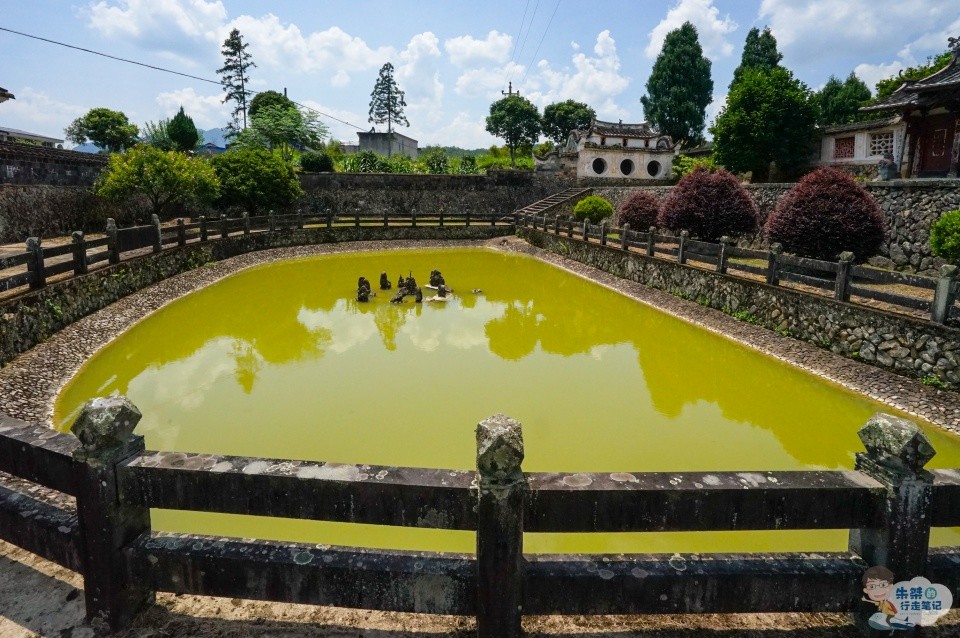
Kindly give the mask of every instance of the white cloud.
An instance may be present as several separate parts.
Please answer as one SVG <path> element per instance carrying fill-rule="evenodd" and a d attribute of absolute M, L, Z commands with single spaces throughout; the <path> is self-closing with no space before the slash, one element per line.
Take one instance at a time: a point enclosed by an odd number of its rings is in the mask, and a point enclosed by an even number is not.
<path fill-rule="evenodd" d="M 437 63 L 441 56 L 438 37 L 431 32 L 425 32 L 412 37 L 407 46 L 398 56 L 400 62 L 395 75 L 398 85 L 405 93 L 407 103 L 412 112 L 428 109 L 436 113 L 442 102 L 444 86 L 440 80 L 440 75 Z"/>
<path fill-rule="evenodd" d="M 237 28 L 250 45 L 250 51 L 256 63 L 262 67 L 295 72 L 326 72 L 336 70 L 334 84 L 341 87 L 349 82 L 351 73 L 377 68 L 384 62 L 392 58 L 396 52 L 390 47 L 370 48 L 363 39 L 349 34 L 335 26 L 325 30 L 304 35 L 294 23 L 283 24 L 273 13 L 262 17 L 240 16 L 224 27 L 223 37 L 230 28 Z"/>
<path fill-rule="evenodd" d="M 65 126 L 88 111 L 90 107 L 66 103 L 55 100 L 45 93 L 29 87 L 15 89 L 9 88 L 15 95 L 15 99 L 4 102 L 0 110 L 5 125 L 43 135 L 63 139 Z"/>
<path fill-rule="evenodd" d="M 512 36 L 493 30 L 488 33 L 486 38 L 482 40 L 476 39 L 468 35 L 452 38 L 445 41 L 444 48 L 448 54 L 451 62 L 460 67 L 488 63 L 502 64 L 507 61 L 512 43 Z"/>
<path fill-rule="evenodd" d="M 212 95 L 200 95 L 191 87 L 157 94 L 156 101 L 159 111 L 159 118 L 169 118 L 176 114 L 180 107 L 184 108 L 185 113 L 191 117 L 198 128 L 205 129 L 223 127 L 230 119 L 231 106 L 222 102 L 223 94 L 219 93 Z"/>
<path fill-rule="evenodd" d="M 523 76 L 525 69 L 523 65 L 511 62 L 499 67 L 470 69 L 461 74 L 456 81 L 455 91 L 458 95 L 466 97 L 487 97 L 493 99 L 502 97 L 500 92 L 504 89 L 504 83 L 507 77 L 519 78 Z"/>
<path fill-rule="evenodd" d="M 594 107 L 601 117 L 623 117 L 629 114 L 615 103 L 614 98 L 625 90 L 629 84 L 630 79 L 620 74 L 621 65 L 615 42 L 608 30 L 604 30 L 598 36 L 591 56 L 583 52 L 576 52 L 572 58 L 573 68 L 555 69 L 544 59 L 537 64 L 537 73 L 530 79 L 534 90 L 528 91 L 528 97 L 541 106 L 558 101 L 573 99 L 587 103 Z"/>
<path fill-rule="evenodd" d="M 168 0 L 161 2 L 146 0 L 119 0 L 112 2 L 102 0 L 89 7 L 89 26 L 107 37 L 131 40 L 147 48 L 172 53 L 183 52 L 184 48 L 197 50 L 199 46 L 218 41 L 222 26 L 227 16 L 226 9 L 221 1 L 209 2 L 202 0 Z"/>
<path fill-rule="evenodd" d="M 485 130 L 485 114 L 479 115 L 465 111 L 461 111 L 451 118 L 448 114 L 442 125 L 432 127 L 427 130 L 420 127 L 414 122 L 410 132 L 411 137 L 419 140 L 419 146 L 423 147 L 430 144 L 456 145 L 462 148 L 486 148 L 493 144 L 502 143 L 502 140 L 497 140 Z"/>
<path fill-rule="evenodd" d="M 718 8 L 713 5 L 713 0 L 679 0 L 668 12 L 666 16 L 649 34 L 649 41 L 645 51 L 647 57 L 654 58 L 660 53 L 667 33 L 681 27 L 687 20 L 696 27 L 699 41 L 706 57 L 712 59 L 728 56 L 733 52 L 733 46 L 726 37 L 739 27 L 728 15 L 721 17 Z"/>
<path fill-rule="evenodd" d="M 302 104 L 324 114 L 319 117 L 329 129 L 331 138 L 347 144 L 356 144 L 358 139 L 356 134 L 358 130 L 368 130 L 364 128 L 357 130 L 356 126 L 363 127 L 367 122 L 368 115 L 333 107 L 311 100 L 303 100 Z M 342 121 L 332 120 L 330 116 Z"/>
<path fill-rule="evenodd" d="M 727 94 L 714 94 L 711 103 L 706 107 L 705 114 L 705 121 L 707 128 L 712 125 L 716 117 L 725 105 L 727 97 Z M 705 134 L 709 136 L 709 132 L 705 130 Z"/>

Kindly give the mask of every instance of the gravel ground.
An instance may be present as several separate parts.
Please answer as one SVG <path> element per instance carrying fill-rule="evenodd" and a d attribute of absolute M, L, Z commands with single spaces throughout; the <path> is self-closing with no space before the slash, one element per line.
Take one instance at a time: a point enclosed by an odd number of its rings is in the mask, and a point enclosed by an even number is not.
<path fill-rule="evenodd" d="M 53 397 L 86 359 L 135 322 L 181 296 L 249 266 L 296 257 L 352 251 L 483 245 L 469 242 L 372 242 L 360 244 L 333 244 L 262 251 L 225 260 L 177 276 L 125 298 L 107 308 L 73 324 L 0 370 L 0 396 L 6 397 L 3 410 L 14 417 L 50 423 Z M 530 254 L 714 332 L 954 432 L 960 434 L 960 397 L 954 393 L 941 391 L 737 320 L 720 312 L 606 274 L 534 248 L 514 238 L 487 241 L 492 248 Z M 292 636 L 354 636 L 380 638 L 468 637 L 475 631 L 473 619 L 375 612 L 201 597 L 160 594 L 156 606 L 142 616 L 125 637 L 177 636 Z M 842 614 L 752 614 L 746 615 L 563 617 L 528 617 L 524 622 L 529 636 L 646 638 L 654 637 L 732 636 L 802 638 L 858 635 Z M 0 541 L 0 638 L 52 637 L 78 638 L 96 635 L 83 621 L 82 581 L 78 575 Z M 960 636 L 960 614 L 952 612 L 925 636 Z"/>

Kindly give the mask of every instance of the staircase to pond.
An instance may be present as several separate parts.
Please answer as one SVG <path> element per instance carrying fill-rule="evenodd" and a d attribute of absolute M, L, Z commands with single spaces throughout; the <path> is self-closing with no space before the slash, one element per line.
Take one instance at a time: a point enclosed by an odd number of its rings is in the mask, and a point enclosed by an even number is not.
<path fill-rule="evenodd" d="M 573 204 L 580 199 L 592 193 L 592 188 L 569 188 L 560 192 L 538 201 L 516 211 L 516 215 L 543 215 L 550 211 L 569 204 L 571 209 Z"/>

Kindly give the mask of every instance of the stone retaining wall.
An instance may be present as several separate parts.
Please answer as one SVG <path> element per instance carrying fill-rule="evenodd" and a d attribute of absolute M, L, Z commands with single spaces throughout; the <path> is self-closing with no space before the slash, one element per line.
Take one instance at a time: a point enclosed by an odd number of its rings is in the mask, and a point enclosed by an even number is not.
<path fill-rule="evenodd" d="M 226 239 L 193 244 L 139 257 L 83 275 L 52 283 L 42 289 L 0 304 L 0 364 L 5 363 L 86 315 L 101 309 L 127 295 L 175 275 L 214 261 L 253 251 L 282 247 L 337 242 L 383 240 L 480 240 L 514 234 L 513 226 L 477 226 L 421 227 L 359 227 L 308 229 L 230 237 Z"/>
<path fill-rule="evenodd" d="M 946 262 L 942 259 L 932 256 L 929 244 L 929 228 L 944 212 L 960 208 L 960 179 L 913 179 L 880 182 L 867 182 L 863 185 L 876 199 L 885 217 L 888 233 L 887 240 L 881 245 L 880 254 L 869 261 L 872 265 L 903 271 L 935 276 Z M 762 224 L 778 201 L 794 184 L 749 184 L 745 187 L 759 207 Z M 615 208 L 638 188 L 650 191 L 662 199 L 672 190 L 672 186 L 635 187 L 629 188 L 620 186 L 606 187 L 594 185 L 594 193 L 611 201 Z M 756 247 L 763 247 L 762 237 L 758 236 L 749 243 Z"/>
<path fill-rule="evenodd" d="M 517 228 L 517 235 L 531 244 L 625 279 L 675 294 L 730 313 L 768 328 L 831 350 L 836 353 L 873 364 L 906 376 L 921 379 L 935 377 L 946 387 L 960 390 L 960 330 L 934 323 L 832 300 L 662 260 L 608 246 L 604 247 L 525 228 Z"/>

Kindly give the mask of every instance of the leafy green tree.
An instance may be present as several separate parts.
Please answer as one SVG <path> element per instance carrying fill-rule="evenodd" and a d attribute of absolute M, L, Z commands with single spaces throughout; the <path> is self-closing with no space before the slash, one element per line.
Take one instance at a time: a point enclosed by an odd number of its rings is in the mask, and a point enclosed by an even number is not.
<path fill-rule="evenodd" d="M 146 122 L 143 126 L 142 131 L 142 142 L 164 151 L 176 150 L 175 145 L 169 135 L 168 129 L 170 120 L 167 118 L 159 120 L 155 123 L 151 121 Z"/>
<path fill-rule="evenodd" d="M 875 86 L 876 90 L 876 101 L 888 96 L 901 86 L 904 81 L 922 79 L 943 68 L 950 62 L 952 54 L 949 50 L 936 56 L 928 56 L 926 64 L 916 66 L 905 69 L 895 76 L 878 81 Z"/>
<path fill-rule="evenodd" d="M 388 62 L 381 67 L 378 78 L 371 94 L 368 122 L 376 124 L 387 123 L 387 132 L 392 136 L 394 124 L 408 126 L 409 124 L 403 110 L 406 105 L 404 92 L 400 89 L 393 77 L 394 69 L 393 65 Z M 392 152 L 392 143 L 388 148 L 388 157 Z"/>
<path fill-rule="evenodd" d="M 771 71 L 778 67 L 783 55 L 778 51 L 776 39 L 770 31 L 769 27 L 765 27 L 762 32 L 754 26 L 747 34 L 740 64 L 735 70 L 731 84 L 731 88 L 740 80 L 747 69 L 757 69 L 765 71 Z"/>
<path fill-rule="evenodd" d="M 85 115 L 74 120 L 65 130 L 66 138 L 78 144 L 85 144 L 88 140 L 100 148 L 115 153 L 137 144 L 138 129 L 136 125 L 130 123 L 126 115 L 122 112 L 100 107 L 92 109 Z"/>
<path fill-rule="evenodd" d="M 278 106 L 286 108 L 296 108 L 296 104 L 285 95 L 276 91 L 270 90 L 258 93 L 254 95 L 249 104 L 249 114 L 250 118 L 254 118 L 259 110 L 265 106 Z"/>
<path fill-rule="evenodd" d="M 316 148 L 322 145 L 328 130 L 314 112 L 300 109 L 295 106 L 286 106 L 278 104 L 268 104 L 260 107 L 251 118 L 251 126 L 237 135 L 235 145 L 245 148 L 257 148 L 276 149 L 284 161 L 292 161 L 295 148 L 311 147 Z"/>
<path fill-rule="evenodd" d="M 240 122 L 245 130 L 247 126 L 247 91 L 246 87 L 250 81 L 249 70 L 257 65 L 251 60 L 252 56 L 247 50 L 248 44 L 243 42 L 242 37 L 238 29 L 234 28 L 224 42 L 221 50 L 224 60 L 224 65 L 216 71 L 221 77 L 221 83 L 226 93 L 223 103 L 231 102 L 235 103 L 232 113 L 232 122 L 227 126 L 234 134 L 240 130 Z"/>
<path fill-rule="evenodd" d="M 442 147 L 427 147 L 420 152 L 419 157 L 419 162 L 424 168 L 426 173 L 433 174 L 444 174 L 449 172 L 449 159 L 446 150 Z"/>
<path fill-rule="evenodd" d="M 531 146 L 537 142 L 541 128 L 541 118 L 535 105 L 525 98 L 518 95 L 507 96 L 493 103 L 490 108 L 490 114 L 486 119 L 486 130 L 493 135 L 504 139 L 509 150 L 511 166 L 516 168 L 516 148 L 526 145 Z"/>
<path fill-rule="evenodd" d="M 734 172 L 752 171 L 754 181 L 764 181 L 768 178 L 770 162 L 776 162 L 778 167 L 787 173 L 798 170 L 808 159 L 812 148 L 817 111 L 809 89 L 786 69 L 779 67 L 769 71 L 748 68 L 730 90 L 726 103 L 710 129 L 714 137 L 714 158 L 717 163 Z"/>
<path fill-rule="evenodd" d="M 161 217 L 175 205 L 183 202 L 208 203 L 218 197 L 220 182 L 212 166 L 203 159 L 190 157 L 174 151 L 164 151 L 150 145 L 142 144 L 133 147 L 122 153 L 113 154 L 96 187 L 97 194 L 112 200 L 119 201 L 133 195 L 143 195 L 150 202 L 153 213 Z"/>
<path fill-rule="evenodd" d="M 870 89 L 852 71 L 843 83 L 832 74 L 822 89 L 814 94 L 814 98 L 817 104 L 819 112 L 818 124 L 825 126 L 855 122 L 861 119 L 858 109 L 869 101 L 871 97 Z"/>
<path fill-rule="evenodd" d="M 200 141 L 200 135 L 192 119 L 186 115 L 182 106 L 181 106 L 177 114 L 172 118 L 167 126 L 168 135 L 178 151 L 185 152 L 194 150 L 198 145 Z"/>
<path fill-rule="evenodd" d="M 220 196 L 217 203 L 222 206 L 241 206 L 253 215 L 273 208 L 285 208 L 297 200 L 303 193 L 292 165 L 284 160 L 278 155 L 266 150 L 245 148 L 241 149 L 232 149 L 228 152 L 212 157 L 211 162 L 221 182 Z"/>
<path fill-rule="evenodd" d="M 542 119 L 542 130 L 545 136 L 552 140 L 558 145 L 563 145 L 572 130 L 587 129 L 597 117 L 595 111 L 585 103 L 569 99 L 563 102 L 553 103 L 545 107 Z"/>
<path fill-rule="evenodd" d="M 706 108 L 712 100 L 713 84 L 711 77 L 711 63 L 703 54 L 695 27 L 688 21 L 681 26 L 667 34 L 662 49 L 655 62 L 646 86 L 648 94 L 640 98 L 646 117 L 663 134 L 668 135 L 678 144 L 683 146 L 699 144 L 703 139 Z"/>

